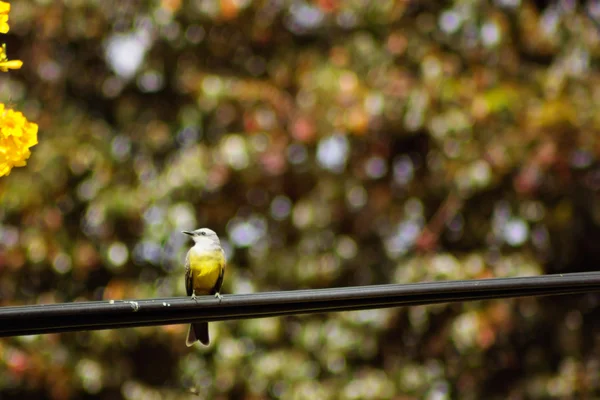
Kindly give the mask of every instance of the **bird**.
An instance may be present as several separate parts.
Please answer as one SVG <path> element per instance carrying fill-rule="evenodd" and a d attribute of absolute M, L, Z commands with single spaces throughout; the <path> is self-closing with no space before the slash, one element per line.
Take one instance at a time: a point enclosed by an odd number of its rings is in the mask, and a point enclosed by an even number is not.
<path fill-rule="evenodd" d="M 206 228 L 202 228 L 192 231 L 182 231 L 182 233 L 190 236 L 195 241 L 194 245 L 187 253 L 185 261 L 185 283 L 187 294 L 194 299 L 199 295 L 213 295 L 221 301 L 222 299 L 220 292 L 223 280 L 226 262 L 225 255 L 218 236 L 213 230 Z M 186 345 L 190 347 L 198 340 L 204 345 L 209 345 L 210 341 L 208 326 L 208 322 L 195 322 L 190 325 L 186 341 Z"/>

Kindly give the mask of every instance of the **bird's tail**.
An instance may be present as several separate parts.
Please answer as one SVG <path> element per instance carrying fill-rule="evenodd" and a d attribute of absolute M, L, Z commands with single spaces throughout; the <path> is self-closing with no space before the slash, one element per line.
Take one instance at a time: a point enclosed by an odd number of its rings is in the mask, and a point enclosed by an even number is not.
<path fill-rule="evenodd" d="M 204 345 L 209 345 L 210 341 L 208 323 L 206 322 L 199 322 L 190 324 L 186 341 L 186 345 L 189 347 L 193 345 L 197 339 Z"/>

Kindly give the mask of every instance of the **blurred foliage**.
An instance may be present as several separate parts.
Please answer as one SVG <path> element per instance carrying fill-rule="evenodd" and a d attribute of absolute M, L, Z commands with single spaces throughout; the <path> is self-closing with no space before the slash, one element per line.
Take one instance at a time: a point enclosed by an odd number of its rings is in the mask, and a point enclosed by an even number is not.
<path fill-rule="evenodd" d="M 600 53 L 599 5 L 565 1 L 496 0 L 414 1 L 263 0 L 57 1 L 25 0 L 12 3 L 10 34 L 5 37 L 13 56 L 24 61 L 23 69 L 0 76 L 0 101 L 12 103 L 40 126 L 39 143 L 25 167 L 0 180 L 0 305 L 184 296 L 183 256 L 190 243 L 179 231 L 207 226 L 221 235 L 229 261 L 224 284 L 224 294 L 449 279 L 465 279 L 593 270 L 600 260 L 600 135 L 600 77 L 596 67 Z M 599 397 L 598 296 L 581 296 L 494 301 L 229 322 L 211 324 L 212 347 L 185 348 L 185 325 L 21 337 L 0 340 L 0 395 L 1 399 L 278 398 L 288 399 L 481 398 Z"/>

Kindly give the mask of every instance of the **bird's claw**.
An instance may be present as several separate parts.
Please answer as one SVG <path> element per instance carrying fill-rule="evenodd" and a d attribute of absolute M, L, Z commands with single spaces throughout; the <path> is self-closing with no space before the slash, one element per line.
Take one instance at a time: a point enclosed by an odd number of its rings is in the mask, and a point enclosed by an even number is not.
<path fill-rule="evenodd" d="M 219 302 L 223 301 L 222 300 L 222 296 L 218 291 L 216 294 L 215 292 L 215 297 L 219 299 Z"/>
<path fill-rule="evenodd" d="M 197 296 L 196 297 L 195 292 L 193 292 L 191 296 L 191 299 L 194 300 L 195 300 Z"/>

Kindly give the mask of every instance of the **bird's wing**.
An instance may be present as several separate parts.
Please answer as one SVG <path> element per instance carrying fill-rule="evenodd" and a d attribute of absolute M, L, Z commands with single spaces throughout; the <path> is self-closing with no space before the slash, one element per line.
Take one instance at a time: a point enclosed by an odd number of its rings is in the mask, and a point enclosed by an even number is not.
<path fill-rule="evenodd" d="M 222 262 L 220 266 L 220 273 L 218 278 L 211 292 L 213 295 L 220 292 L 222 285 L 223 281 L 226 262 L 223 250 L 221 250 L 223 255 L 222 260 Z"/>
<path fill-rule="evenodd" d="M 189 251 L 186 255 L 185 264 L 185 283 L 187 295 L 190 296 L 193 294 L 193 286 L 191 270 L 190 265 L 189 254 L 190 256 Z"/>

